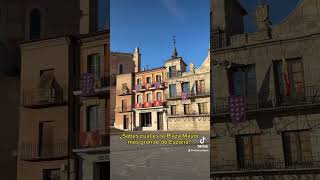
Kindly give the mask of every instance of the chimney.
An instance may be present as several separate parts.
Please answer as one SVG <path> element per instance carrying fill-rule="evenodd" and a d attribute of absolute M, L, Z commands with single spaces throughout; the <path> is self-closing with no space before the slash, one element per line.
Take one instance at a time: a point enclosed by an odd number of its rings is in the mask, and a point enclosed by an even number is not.
<path fill-rule="evenodd" d="M 90 34 L 94 33 L 98 31 L 98 0 L 80 0 L 80 25 L 79 30 L 80 34 Z"/>
<path fill-rule="evenodd" d="M 134 71 L 135 72 L 140 72 L 141 70 L 141 59 L 140 48 L 138 47 L 136 47 L 133 55 L 134 55 L 133 59 L 135 68 Z"/>

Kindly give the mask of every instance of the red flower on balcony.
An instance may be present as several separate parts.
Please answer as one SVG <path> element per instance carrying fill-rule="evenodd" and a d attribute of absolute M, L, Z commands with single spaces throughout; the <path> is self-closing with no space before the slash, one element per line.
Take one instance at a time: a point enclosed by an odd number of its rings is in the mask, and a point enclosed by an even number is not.
<path fill-rule="evenodd" d="M 135 108 L 141 108 L 141 103 L 136 103 L 135 106 Z"/>
<path fill-rule="evenodd" d="M 149 90 L 151 86 L 150 84 L 146 84 L 145 87 L 146 90 Z"/>
<path fill-rule="evenodd" d="M 81 147 L 83 147 L 87 146 L 87 133 L 85 132 L 80 132 L 79 137 L 79 142 Z"/>
<path fill-rule="evenodd" d="M 159 107 L 157 106 L 162 106 L 163 105 L 162 101 L 155 101 L 154 104 L 154 106 Z"/>
<path fill-rule="evenodd" d="M 101 140 L 100 136 L 101 137 L 98 131 L 94 132 L 92 132 L 91 137 L 91 141 L 92 139 L 93 146 L 98 146 L 100 143 L 100 138 Z"/>
<path fill-rule="evenodd" d="M 145 105 L 144 103 L 145 108 L 147 108 L 152 107 L 152 103 L 150 102 L 145 102 Z"/>

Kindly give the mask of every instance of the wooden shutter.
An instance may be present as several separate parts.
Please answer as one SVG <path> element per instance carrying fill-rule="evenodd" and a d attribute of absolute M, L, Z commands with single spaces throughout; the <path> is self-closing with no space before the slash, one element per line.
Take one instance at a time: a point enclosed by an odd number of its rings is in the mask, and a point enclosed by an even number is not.
<path fill-rule="evenodd" d="M 312 153 L 310 137 L 310 132 L 308 131 L 300 131 L 299 134 L 299 139 L 301 151 L 301 158 L 302 162 L 308 162 L 312 161 Z"/>
<path fill-rule="evenodd" d="M 284 145 L 285 157 L 286 161 L 290 166 L 293 162 L 294 163 L 299 161 L 298 142 L 298 133 L 296 132 L 284 132 L 283 135 Z"/>

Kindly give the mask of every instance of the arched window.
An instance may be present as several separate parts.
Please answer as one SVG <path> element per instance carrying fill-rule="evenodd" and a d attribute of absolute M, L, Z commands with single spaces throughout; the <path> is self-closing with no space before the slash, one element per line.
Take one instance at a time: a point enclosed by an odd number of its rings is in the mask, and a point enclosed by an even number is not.
<path fill-rule="evenodd" d="M 40 39 L 41 35 L 41 13 L 39 9 L 35 9 L 31 11 L 30 16 L 30 37 L 31 41 L 33 39 Z"/>

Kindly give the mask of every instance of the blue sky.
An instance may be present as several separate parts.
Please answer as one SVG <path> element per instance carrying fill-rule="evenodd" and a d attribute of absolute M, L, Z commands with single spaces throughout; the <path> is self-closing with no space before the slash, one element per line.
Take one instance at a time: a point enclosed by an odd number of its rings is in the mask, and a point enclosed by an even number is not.
<path fill-rule="evenodd" d="M 272 24 L 279 24 L 283 19 L 287 17 L 290 13 L 297 5 L 300 0 L 265 0 L 270 6 L 270 17 Z M 254 14 L 254 10 L 256 5 L 259 0 L 240 0 L 241 3 L 244 7 L 247 10 L 248 14 L 245 18 L 245 28 L 246 32 L 251 32 L 255 31 L 254 20 L 253 16 Z"/>
<path fill-rule="evenodd" d="M 173 45 L 171 36 L 176 35 L 177 48 L 179 55 L 183 57 L 187 64 L 191 62 L 199 66 L 206 57 L 208 53 L 210 35 L 209 30 L 210 0 L 123 0 L 111 0 L 111 51 L 132 52 L 136 46 L 140 46 L 142 57 L 142 68 L 148 66 L 149 68 L 163 66 L 163 61 L 169 59 L 172 53 Z"/>
<path fill-rule="evenodd" d="M 176 35 L 177 47 L 179 55 L 183 57 L 187 64 L 193 62 L 198 68 L 207 56 L 209 44 L 209 16 L 210 0 L 110 0 L 111 34 L 111 51 L 133 52 L 134 48 L 139 46 L 142 54 L 142 67 L 154 67 L 163 66 L 163 61 L 171 57 L 172 50 L 172 36 Z M 296 6 L 299 0 L 286 0 L 282 1 L 276 0 L 264 0 L 270 5 L 271 13 L 271 21 L 274 25 L 280 23 Z M 253 20 L 254 8 L 259 0 L 240 0 L 241 3 L 249 13 L 245 18 L 245 32 L 251 32 L 256 31 Z M 106 2 L 108 0 L 99 0 Z"/>

